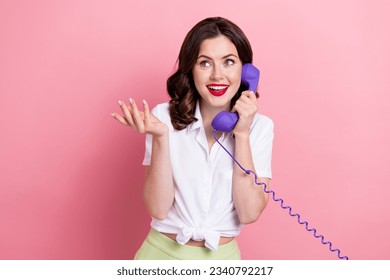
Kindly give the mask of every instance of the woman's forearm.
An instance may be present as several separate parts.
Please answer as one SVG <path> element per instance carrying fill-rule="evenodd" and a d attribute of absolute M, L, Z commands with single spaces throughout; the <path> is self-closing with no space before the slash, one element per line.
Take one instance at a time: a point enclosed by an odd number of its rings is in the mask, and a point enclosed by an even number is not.
<path fill-rule="evenodd" d="M 174 192 L 169 145 L 169 137 L 167 132 L 163 136 L 153 137 L 152 146 L 151 164 L 147 167 L 144 188 L 144 200 L 147 208 L 151 216 L 160 220 L 165 218 L 172 205 L 174 198 Z"/>
<path fill-rule="evenodd" d="M 233 175 L 233 199 L 235 207 L 241 223 L 246 224 L 255 222 L 259 217 L 261 213 L 264 209 L 268 201 L 268 195 L 264 192 L 263 188 L 254 182 L 254 176 L 246 174 L 238 165 L 234 164 Z M 234 155 L 238 162 L 247 169 L 249 169 L 256 172 L 253 161 L 249 138 L 249 135 L 235 135 L 235 150 Z M 258 178 L 258 180 L 263 182 L 269 185 L 269 178 Z"/>

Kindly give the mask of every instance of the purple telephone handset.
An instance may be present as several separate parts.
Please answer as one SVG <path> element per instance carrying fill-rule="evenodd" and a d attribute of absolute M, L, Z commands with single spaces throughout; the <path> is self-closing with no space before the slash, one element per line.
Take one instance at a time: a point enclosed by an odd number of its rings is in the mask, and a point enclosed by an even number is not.
<path fill-rule="evenodd" d="M 231 132 L 238 120 L 238 114 L 235 112 L 231 112 L 223 111 L 216 115 L 211 124 L 213 128 L 217 131 L 222 132 Z M 260 71 L 256 67 L 249 63 L 243 64 L 242 70 L 241 83 L 245 85 L 250 91 L 256 92 L 260 76 Z"/>

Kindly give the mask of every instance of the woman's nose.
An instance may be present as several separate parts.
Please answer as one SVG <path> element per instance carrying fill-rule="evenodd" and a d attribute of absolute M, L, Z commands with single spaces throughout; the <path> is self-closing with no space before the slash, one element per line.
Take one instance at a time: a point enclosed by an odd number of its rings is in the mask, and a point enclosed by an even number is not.
<path fill-rule="evenodd" d="M 222 70 L 218 66 L 214 66 L 211 74 L 211 79 L 214 80 L 220 80 L 223 76 Z"/>

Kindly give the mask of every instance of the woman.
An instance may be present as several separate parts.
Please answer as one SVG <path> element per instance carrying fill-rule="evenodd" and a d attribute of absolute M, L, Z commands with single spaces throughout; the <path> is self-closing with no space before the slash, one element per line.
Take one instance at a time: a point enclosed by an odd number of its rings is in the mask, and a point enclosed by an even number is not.
<path fill-rule="evenodd" d="M 240 28 L 227 19 L 216 17 L 202 20 L 189 31 L 182 45 L 178 60 L 178 70 L 167 80 L 167 87 L 171 100 L 155 107 L 150 114 L 148 102 L 143 101 L 143 112 L 139 110 L 134 100 L 130 99 L 129 105 L 119 101 L 123 115 L 113 114 L 116 120 L 141 133 L 146 133 L 146 151 L 143 163 L 146 167 L 144 198 L 147 209 L 152 217 L 151 230 L 134 259 L 240 259 L 240 252 L 235 238 L 239 233 L 242 225 L 256 222 L 268 201 L 268 197 L 261 187 L 255 184 L 253 177 L 249 176 L 236 165 L 231 158 L 215 141 L 211 124 L 214 117 L 221 111 L 236 111 L 240 117 L 232 133 L 217 133 L 217 138 L 245 168 L 256 171 L 260 181 L 269 184 L 271 176 L 271 161 L 273 134 L 273 123 L 268 117 L 258 114 L 257 100 L 258 94 L 244 89 L 241 85 L 241 72 L 243 63 L 252 63 L 252 51 L 248 40 Z"/>

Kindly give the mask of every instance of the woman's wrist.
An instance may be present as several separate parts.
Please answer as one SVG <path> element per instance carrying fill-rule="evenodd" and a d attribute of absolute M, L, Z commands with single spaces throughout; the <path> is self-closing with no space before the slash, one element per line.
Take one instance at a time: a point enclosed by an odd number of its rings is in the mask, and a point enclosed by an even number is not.
<path fill-rule="evenodd" d="M 153 133 L 149 133 L 155 138 L 158 139 L 162 139 L 168 136 L 169 132 L 168 126 L 164 125 L 159 129 L 157 129 L 159 130 Z"/>
<path fill-rule="evenodd" d="M 249 140 L 249 131 L 245 132 L 234 132 L 234 137 L 237 143 L 238 140 L 239 141 L 245 141 Z"/>

